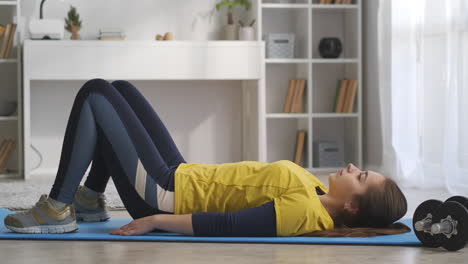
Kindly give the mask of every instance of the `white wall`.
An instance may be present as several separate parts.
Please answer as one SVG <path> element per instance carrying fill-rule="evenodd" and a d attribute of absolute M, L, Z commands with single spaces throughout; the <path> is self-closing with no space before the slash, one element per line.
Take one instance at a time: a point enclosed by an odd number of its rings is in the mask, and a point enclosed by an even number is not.
<path fill-rule="evenodd" d="M 363 38 L 363 55 L 364 59 L 363 70 L 364 87 L 363 102 L 363 157 L 366 168 L 379 171 L 382 164 L 382 136 L 380 121 L 379 94 L 378 90 L 379 84 L 378 76 L 379 72 L 377 47 L 378 27 L 378 20 L 379 0 L 363 0 Z"/>
<path fill-rule="evenodd" d="M 136 1 L 120 0 L 96 0 L 92 1 L 72 0 L 46 0 L 43 9 L 44 18 L 63 19 L 67 16 L 70 6 L 76 7 L 82 21 L 82 28 L 79 32 L 83 39 L 96 39 L 100 28 L 113 27 L 123 28 L 129 40 L 154 40 L 155 34 L 163 34 L 168 31 L 172 32 L 177 40 L 194 40 L 219 39 L 221 31 L 219 25 L 225 21 L 223 14 L 214 12 L 214 7 L 218 0 L 140 0 Z M 22 0 L 22 14 L 28 19 L 32 17 L 38 18 L 40 0 Z M 66 32 L 66 39 L 70 38 L 70 33 Z"/>
<path fill-rule="evenodd" d="M 241 97 L 239 81 L 222 81 L 218 82 L 192 81 L 156 81 L 129 81 L 137 87 L 148 100 L 167 127 L 184 158 L 189 162 L 200 162 L 204 163 L 236 161 L 241 159 Z M 33 81 L 31 88 L 31 116 L 32 144 L 44 154 L 44 160 L 41 168 L 57 167 L 67 121 L 75 95 L 85 81 Z M 38 163 L 38 158 L 33 153 L 32 167 Z"/>
<path fill-rule="evenodd" d="M 242 152 L 241 146 L 241 108 L 242 102 L 240 81 L 131 81 L 147 98 L 166 125 L 185 159 L 189 162 L 216 163 L 240 161 Z M 100 28 L 111 27 L 118 27 L 123 29 L 128 40 L 154 40 L 154 35 L 171 31 L 176 40 L 215 40 L 221 38 L 221 27 L 224 23 L 224 13 L 214 12 L 214 6 L 217 0 L 148 0 L 128 1 L 124 0 L 90 1 L 67 0 L 63 2 L 58 0 L 49 0 L 43 5 L 44 18 L 53 18 L 64 19 L 71 5 L 75 6 L 82 20 L 81 39 L 96 39 Z M 31 117 L 32 143 L 43 155 L 44 160 L 38 172 L 46 172 L 58 165 L 67 121 L 75 95 L 85 81 L 33 81 L 31 85 Z M 23 1 L 22 11 L 27 20 L 34 16 L 39 17 L 39 1 Z M 39 158 L 33 151 L 31 164 L 34 168 L 39 163 Z M 65 38 L 69 39 L 71 33 L 65 32 Z"/>
<path fill-rule="evenodd" d="M 162 82 L 136 81 L 134 83 L 148 99 L 167 126 L 179 148 L 187 161 L 211 163 L 236 161 L 241 159 L 241 89 L 239 82 L 233 81 Z M 129 40 L 154 40 L 154 35 L 172 31 L 176 40 L 212 40 L 221 38 L 221 29 L 220 25 L 224 24 L 223 15 L 212 11 L 217 0 L 144 0 L 132 1 L 118 0 L 74 1 L 47 0 L 44 6 L 44 17 L 64 19 L 70 5 L 75 6 L 83 22 L 83 26 L 80 32 L 82 39 L 96 39 L 100 27 L 121 27 Z M 32 142 L 45 156 L 41 168 L 49 168 L 58 166 L 64 131 L 74 95 L 84 82 L 72 81 L 34 81 L 31 88 L 32 126 Z M 363 21 L 364 89 L 363 100 L 364 120 L 363 124 L 364 164 L 369 169 L 377 169 L 381 164 L 381 138 L 378 99 L 377 22 L 377 14 L 379 1 L 363 0 Z M 7 97 L 16 98 L 14 90 L 4 88 L 14 84 L 16 72 L 10 68 L 0 70 L 2 78 L 6 75 L 6 85 L 0 87 L 3 98 Z M 22 0 L 22 12 L 27 22 L 30 18 L 39 16 L 39 1 Z M 32 167 L 38 163 L 38 157 L 33 153 Z M 5 127 L 14 133 L 15 127 L 9 125 Z M 66 39 L 71 35 L 66 32 Z"/>

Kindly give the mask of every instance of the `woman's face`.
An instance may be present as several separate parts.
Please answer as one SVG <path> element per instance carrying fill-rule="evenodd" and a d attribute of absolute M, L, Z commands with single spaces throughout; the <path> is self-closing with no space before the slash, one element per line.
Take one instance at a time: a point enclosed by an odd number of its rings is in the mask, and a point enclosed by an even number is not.
<path fill-rule="evenodd" d="M 374 186 L 379 186 L 383 185 L 385 178 L 384 176 L 378 173 L 371 171 L 363 171 L 356 167 L 352 164 L 348 164 L 348 166 L 328 176 L 329 186 L 329 195 L 334 198 L 344 202 L 349 201 L 353 195 L 358 194 L 364 194 L 369 186 L 376 185 Z"/>

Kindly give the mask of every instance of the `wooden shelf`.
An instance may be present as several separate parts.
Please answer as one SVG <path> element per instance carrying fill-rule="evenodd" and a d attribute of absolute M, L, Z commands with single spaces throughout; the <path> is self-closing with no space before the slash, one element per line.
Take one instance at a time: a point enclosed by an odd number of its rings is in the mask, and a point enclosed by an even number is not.
<path fill-rule="evenodd" d="M 311 115 L 313 116 L 311 117 L 316 118 L 342 118 L 351 117 L 356 118 L 354 117 L 359 117 L 359 114 L 357 113 L 315 113 Z"/>
<path fill-rule="evenodd" d="M 17 121 L 18 119 L 18 117 L 16 116 L 0 116 L 0 121 Z"/>
<path fill-rule="evenodd" d="M 5 5 L 18 5 L 18 1 L 0 1 L 0 6 Z"/>
<path fill-rule="evenodd" d="M 309 116 L 309 114 L 305 113 L 270 113 L 265 116 L 268 118 L 308 118 Z"/>
<path fill-rule="evenodd" d="M 0 59 L 0 63 L 16 63 L 19 61 L 16 59 Z"/>
<path fill-rule="evenodd" d="M 308 63 L 311 61 L 308 59 L 294 58 L 290 59 L 276 58 L 269 58 L 265 59 L 265 62 L 269 64 L 286 64 L 303 63 Z"/>
<path fill-rule="evenodd" d="M 331 59 L 327 59 L 318 58 L 310 60 L 314 63 L 318 64 L 321 63 L 358 63 L 361 61 L 358 59 L 354 58 L 347 59 L 349 58 L 343 58 Z"/>
<path fill-rule="evenodd" d="M 305 63 L 313 63 L 317 64 L 324 63 L 359 63 L 360 61 L 359 59 L 353 58 L 338 58 L 336 59 L 318 58 L 309 59 L 305 58 L 294 58 L 290 59 L 276 58 L 266 58 L 265 61 L 268 64 L 279 64 L 283 63 L 284 64 Z"/>
<path fill-rule="evenodd" d="M 311 5 L 312 9 L 355 9 L 357 10 L 359 8 L 357 4 L 313 4 Z"/>
<path fill-rule="evenodd" d="M 287 3 L 282 4 L 280 3 L 264 3 L 263 5 L 262 3 L 262 8 L 279 8 L 283 9 L 298 8 L 309 8 L 312 6 L 308 4 L 294 3 L 289 4 Z"/>
<path fill-rule="evenodd" d="M 16 143 L 15 149 L 15 154 L 11 156 L 11 166 L 8 167 L 6 171 L 0 174 L 0 178 L 12 178 L 19 179 L 23 178 L 23 167 L 24 163 L 23 156 L 23 148 L 22 137 L 23 133 L 22 124 L 22 103 L 21 99 L 22 89 L 21 81 L 22 71 L 22 40 L 21 27 L 20 27 L 22 15 L 21 10 L 21 0 L 15 1 L 0 1 L 0 8 L 8 19 L 3 23 L 14 23 L 18 25 L 15 31 L 14 42 L 11 48 L 12 54 L 6 58 L 0 58 L 0 66 L 9 70 L 1 73 L 0 76 L 0 81 L 9 84 L 3 87 L 2 93 L 7 94 L 15 94 L 15 98 L 8 99 L 17 101 L 17 112 L 10 116 L 0 116 L 0 125 L 8 125 L 10 129 L 2 129 L 0 135 L 0 136 L 15 139 Z M 16 126 L 16 130 L 12 130 L 13 126 Z M 15 71 L 15 73 L 10 73 L 10 71 Z M 4 122 L 13 122 L 8 124 Z M 7 17 L 12 17 L 12 19 Z"/>
<path fill-rule="evenodd" d="M 16 179 L 20 178 L 20 175 L 16 172 L 7 172 L 5 173 L 0 173 L 0 179 Z"/>
<path fill-rule="evenodd" d="M 316 9 L 355 9 L 357 10 L 359 8 L 357 4 L 315 4 L 295 3 L 263 3 L 261 8 L 268 9 L 275 9 L 273 8 L 280 9 L 305 9 L 309 8 Z"/>
<path fill-rule="evenodd" d="M 259 116 L 264 118 L 259 121 L 259 159 L 268 162 L 278 159 L 289 159 L 294 147 L 298 130 L 307 130 L 306 144 L 304 148 L 304 160 L 302 166 L 311 172 L 333 172 L 340 168 L 318 168 L 314 166 L 314 142 L 325 140 L 342 142 L 345 147 L 344 160 L 353 162 L 358 166 L 362 166 L 362 105 L 362 52 L 362 1 L 358 0 L 355 4 L 318 4 L 318 1 L 299 1 L 303 3 L 266 3 L 260 0 L 257 3 L 257 17 L 260 17 L 257 39 L 264 39 L 265 34 L 276 33 L 290 33 L 295 34 L 295 58 L 265 58 L 265 85 L 259 95 L 260 111 L 266 111 Z M 336 96 L 337 82 L 342 79 L 352 79 L 358 81 L 358 85 L 354 108 L 352 113 L 342 113 L 326 112 L 331 110 Z M 302 113 L 281 113 L 289 90 L 289 80 L 302 79 L 307 81 L 304 93 Z M 318 50 L 320 40 L 325 37 L 335 37 L 341 39 L 343 50 L 339 58 L 333 59 L 322 58 Z"/>
<path fill-rule="evenodd" d="M 263 51 L 263 43 L 259 41 L 169 41 L 165 42 L 149 41 L 136 41 L 132 40 L 118 41 L 85 40 L 81 41 L 59 40 L 25 40 L 23 45 L 25 52 L 28 56 L 24 63 L 24 75 L 27 80 L 76 80 L 91 79 L 97 76 L 104 79 L 153 80 L 258 80 L 260 76 L 260 57 Z M 44 64 L 49 58 L 49 54 L 54 54 L 54 63 Z M 119 65 L 119 67 L 108 67 L 108 65 Z"/>

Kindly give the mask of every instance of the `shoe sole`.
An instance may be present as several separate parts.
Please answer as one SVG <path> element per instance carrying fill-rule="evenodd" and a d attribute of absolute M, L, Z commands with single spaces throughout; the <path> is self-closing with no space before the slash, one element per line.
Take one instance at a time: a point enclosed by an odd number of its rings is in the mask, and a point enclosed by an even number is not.
<path fill-rule="evenodd" d="M 108 220 L 110 217 L 107 212 L 101 212 L 99 213 L 76 213 L 76 217 L 77 221 L 86 222 L 102 222 Z"/>
<path fill-rule="evenodd" d="M 10 226 L 9 225 L 5 225 L 7 228 L 15 232 L 20 233 L 38 234 L 45 233 L 51 233 L 55 234 L 60 233 L 69 233 L 78 230 L 78 226 L 75 221 L 71 223 L 63 225 L 44 225 L 40 226 L 24 227 L 23 228 Z"/>

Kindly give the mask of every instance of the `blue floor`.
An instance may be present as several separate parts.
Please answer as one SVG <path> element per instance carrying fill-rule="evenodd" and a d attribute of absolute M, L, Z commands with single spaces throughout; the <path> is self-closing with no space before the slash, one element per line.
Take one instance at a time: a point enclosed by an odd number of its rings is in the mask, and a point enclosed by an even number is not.
<path fill-rule="evenodd" d="M 248 243 L 276 243 L 309 244 L 355 244 L 378 245 L 421 245 L 420 241 L 418 240 L 413 231 L 404 234 L 380 236 L 367 238 L 347 238 L 343 237 L 337 238 L 307 237 L 199 237 L 187 236 L 175 233 L 149 233 L 144 235 L 134 236 L 125 236 L 111 235 L 108 233 L 132 221 L 129 219 L 111 219 L 105 222 L 89 223 L 79 223 L 79 230 L 73 233 L 61 234 L 21 234 L 12 232 L 5 227 L 3 221 L 6 215 L 14 213 L 8 210 L 0 208 L 0 239 L 18 239 L 41 240 L 79 240 L 130 241 L 167 241 L 190 242 Z M 401 221 L 411 228 L 412 226 L 411 219 L 404 219 Z"/>

